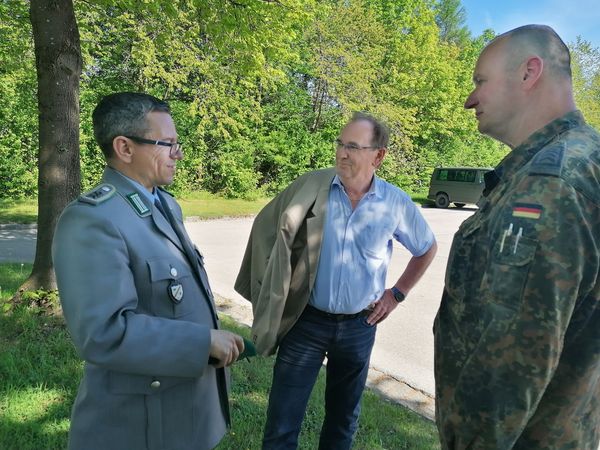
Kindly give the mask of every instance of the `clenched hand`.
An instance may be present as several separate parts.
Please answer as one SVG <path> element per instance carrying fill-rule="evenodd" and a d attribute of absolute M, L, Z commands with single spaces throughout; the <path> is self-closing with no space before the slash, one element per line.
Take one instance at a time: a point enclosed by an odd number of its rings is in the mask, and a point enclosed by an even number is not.
<path fill-rule="evenodd" d="M 211 357 L 217 360 L 215 367 L 219 368 L 233 364 L 244 349 L 244 345 L 243 340 L 240 336 L 225 330 L 216 330 L 212 329 L 210 333 L 211 337 L 210 354 Z"/>

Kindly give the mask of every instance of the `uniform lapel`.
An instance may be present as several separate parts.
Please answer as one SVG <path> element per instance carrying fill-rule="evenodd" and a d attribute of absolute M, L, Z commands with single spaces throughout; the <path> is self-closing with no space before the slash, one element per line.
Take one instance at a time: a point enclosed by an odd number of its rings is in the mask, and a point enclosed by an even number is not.
<path fill-rule="evenodd" d="M 183 247 L 185 253 L 189 261 L 191 266 L 196 274 L 207 297 L 215 320 L 215 326 L 217 326 L 216 319 L 216 312 L 213 306 L 213 296 L 209 284 L 206 272 L 192 243 L 183 227 L 174 216 L 167 202 L 158 189 L 157 195 L 168 219 L 171 225 Z M 161 214 L 157 209 L 157 214 L 163 215 Z"/>

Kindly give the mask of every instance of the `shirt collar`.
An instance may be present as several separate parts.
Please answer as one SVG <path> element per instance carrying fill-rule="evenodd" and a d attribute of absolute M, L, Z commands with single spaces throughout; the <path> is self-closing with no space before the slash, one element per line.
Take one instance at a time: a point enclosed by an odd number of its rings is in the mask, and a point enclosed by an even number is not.
<path fill-rule="evenodd" d="M 127 176 L 118 170 L 111 167 L 111 169 L 119 173 L 123 177 L 133 184 L 136 189 L 143 195 L 145 199 L 153 203 L 155 199 L 158 199 L 158 190 L 155 186 L 151 194 L 142 184 L 135 180 Z"/>
<path fill-rule="evenodd" d="M 370 197 L 374 196 L 378 198 L 382 197 L 382 180 L 375 175 L 373 175 L 373 179 L 370 186 L 368 191 L 366 192 L 365 196 Z M 337 173 L 332 180 L 332 186 L 335 185 L 337 186 L 345 192 L 346 191 Z"/>

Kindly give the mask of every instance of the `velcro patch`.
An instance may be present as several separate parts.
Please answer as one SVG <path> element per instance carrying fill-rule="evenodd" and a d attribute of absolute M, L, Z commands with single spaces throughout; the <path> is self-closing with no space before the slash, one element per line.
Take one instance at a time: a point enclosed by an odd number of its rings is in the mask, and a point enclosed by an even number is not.
<path fill-rule="evenodd" d="M 535 155 L 531 163 L 529 173 L 532 174 L 543 174 L 556 176 L 560 176 L 562 170 L 565 148 L 564 142 L 558 143 L 541 150 Z"/>
<path fill-rule="evenodd" d="M 88 203 L 95 206 L 107 200 L 113 196 L 116 191 L 116 189 L 113 185 L 109 184 L 102 184 L 83 194 L 79 197 L 79 201 L 83 202 Z"/>
<path fill-rule="evenodd" d="M 512 214 L 513 217 L 532 219 L 536 220 L 540 219 L 543 209 L 542 205 L 520 203 L 516 203 L 513 207 Z"/>

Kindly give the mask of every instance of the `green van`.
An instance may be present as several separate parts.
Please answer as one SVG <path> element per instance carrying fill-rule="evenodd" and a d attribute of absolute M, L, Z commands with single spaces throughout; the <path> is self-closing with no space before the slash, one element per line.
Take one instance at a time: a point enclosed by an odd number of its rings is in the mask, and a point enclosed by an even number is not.
<path fill-rule="evenodd" d="M 484 186 L 484 174 L 493 169 L 489 168 L 450 167 L 448 168 L 435 168 L 432 174 L 429 188 L 428 199 L 435 201 L 436 208 L 447 208 L 451 202 L 458 208 L 462 208 L 467 203 L 476 203 L 479 199 L 482 193 Z"/>

